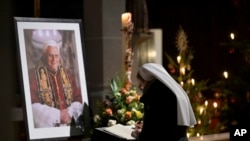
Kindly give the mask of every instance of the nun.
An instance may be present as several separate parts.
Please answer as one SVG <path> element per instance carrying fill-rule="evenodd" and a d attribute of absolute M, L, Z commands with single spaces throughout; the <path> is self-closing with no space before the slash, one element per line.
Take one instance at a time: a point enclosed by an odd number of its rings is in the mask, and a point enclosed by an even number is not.
<path fill-rule="evenodd" d="M 150 139 L 159 140 L 184 141 L 188 141 L 187 133 L 187 129 L 193 127 L 196 123 L 196 121 L 193 110 L 190 103 L 189 98 L 187 94 L 183 89 L 169 74 L 162 65 L 154 63 L 146 63 L 141 66 L 138 70 L 137 77 L 139 84 L 139 88 L 144 92 L 140 99 L 141 102 L 144 103 L 144 117 L 142 122 L 136 124 L 136 127 L 132 134 L 138 141 L 146 141 Z"/>

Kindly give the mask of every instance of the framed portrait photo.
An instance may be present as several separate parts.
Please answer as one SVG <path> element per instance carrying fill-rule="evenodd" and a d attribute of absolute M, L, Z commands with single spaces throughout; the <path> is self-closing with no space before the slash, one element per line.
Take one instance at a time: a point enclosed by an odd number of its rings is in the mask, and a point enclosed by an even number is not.
<path fill-rule="evenodd" d="M 27 130 L 27 136 L 28 140 L 33 140 L 61 138 L 68 138 L 74 136 L 81 136 L 85 135 L 90 125 L 89 106 L 88 94 L 85 74 L 84 39 L 82 33 L 82 21 L 79 19 L 61 19 L 39 18 L 14 17 L 16 31 L 17 47 L 19 58 L 20 77 L 23 90 L 24 112 Z"/>

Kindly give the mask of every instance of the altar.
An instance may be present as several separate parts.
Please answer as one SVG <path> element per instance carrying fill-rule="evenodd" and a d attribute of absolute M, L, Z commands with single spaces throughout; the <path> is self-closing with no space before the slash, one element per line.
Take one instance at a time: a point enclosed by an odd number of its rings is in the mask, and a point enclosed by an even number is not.
<path fill-rule="evenodd" d="M 93 134 L 93 135 L 90 141 L 136 141 L 134 140 L 129 140 L 118 136 L 107 132 L 103 129 L 106 127 L 103 127 L 99 128 L 95 128 Z"/>
<path fill-rule="evenodd" d="M 135 140 L 128 140 L 109 133 L 105 131 L 104 130 L 105 127 L 101 127 L 103 128 L 98 128 L 94 129 L 93 135 L 91 139 L 88 141 L 137 141 Z M 230 141 L 230 136 L 229 132 L 227 132 L 223 133 L 213 134 L 207 135 L 196 137 L 191 137 L 190 136 L 189 141 Z"/>

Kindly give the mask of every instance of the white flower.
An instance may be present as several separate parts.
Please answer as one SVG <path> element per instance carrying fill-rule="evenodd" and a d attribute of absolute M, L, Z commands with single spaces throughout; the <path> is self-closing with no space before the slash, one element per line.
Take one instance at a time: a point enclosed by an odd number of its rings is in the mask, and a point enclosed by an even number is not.
<path fill-rule="evenodd" d="M 134 120 L 130 120 L 125 124 L 130 125 L 134 125 L 135 123 L 135 121 Z"/>
<path fill-rule="evenodd" d="M 93 120 L 94 120 L 95 123 L 99 122 L 101 119 L 102 118 L 98 115 L 95 115 Z"/>
<path fill-rule="evenodd" d="M 117 92 L 113 94 L 116 96 L 121 96 L 121 93 Z"/>
<path fill-rule="evenodd" d="M 120 114 L 124 114 L 125 110 L 124 108 L 117 110 L 117 113 Z"/>
<path fill-rule="evenodd" d="M 108 125 L 106 126 L 111 126 L 116 125 L 117 121 L 115 120 L 110 120 L 112 119 L 108 120 Z"/>

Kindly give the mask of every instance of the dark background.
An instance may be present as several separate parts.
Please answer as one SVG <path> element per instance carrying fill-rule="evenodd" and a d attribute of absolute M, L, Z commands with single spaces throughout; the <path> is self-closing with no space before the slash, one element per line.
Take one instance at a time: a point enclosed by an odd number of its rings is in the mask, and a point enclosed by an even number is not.
<path fill-rule="evenodd" d="M 163 51 L 177 56 L 177 50 L 175 46 L 175 39 L 179 26 L 182 26 L 188 37 L 189 43 L 189 47 L 191 47 L 194 52 L 194 58 L 191 64 L 195 76 L 199 79 L 208 79 L 212 82 L 222 77 L 222 72 L 225 70 L 233 70 L 239 68 L 241 58 L 234 54 L 234 55 L 229 54 L 228 47 L 222 46 L 219 44 L 222 42 L 231 42 L 230 35 L 231 32 L 235 34 L 235 40 L 249 40 L 250 10 L 250 1 L 246 0 L 220 0 L 216 1 L 214 0 L 192 1 L 178 0 L 165 2 L 164 0 L 146 0 L 147 2 L 149 18 L 149 28 L 162 28 L 163 32 Z M 163 56 L 163 64 L 167 65 L 166 57 Z"/>
<path fill-rule="evenodd" d="M 181 0 L 170 1 L 160 0 L 146 0 L 148 12 L 148 28 L 161 28 L 163 31 L 163 52 L 162 56 L 163 60 L 163 65 L 167 66 L 168 63 L 164 53 L 170 53 L 173 57 L 178 55 L 177 49 L 175 46 L 175 38 L 180 25 L 188 36 L 189 46 L 194 52 L 194 58 L 190 65 L 194 71 L 194 76 L 199 80 L 207 79 L 211 83 L 221 78 L 224 70 L 233 70 L 237 71 L 241 64 L 241 60 L 240 56 L 229 54 L 228 47 L 222 46 L 219 44 L 222 42 L 231 42 L 230 33 L 235 33 L 235 40 L 249 40 L 250 20 L 249 21 L 250 13 L 250 1 L 246 0 L 221 0 L 217 1 L 209 0 L 205 0 L 198 2 L 193 0 L 189 1 Z M 84 22 L 83 13 L 83 1 L 72 1 L 68 2 L 67 0 L 41 0 L 41 17 L 50 18 L 59 18 L 82 19 Z M 13 2 L 15 6 L 13 15 L 17 16 L 34 17 L 34 0 L 20 1 L 16 0 Z M 61 6 L 57 6 L 59 2 Z M 21 5 L 23 6 L 16 6 Z"/>
<path fill-rule="evenodd" d="M 232 31 L 236 36 L 235 41 L 245 40 L 249 40 L 250 12 L 250 0 L 204 0 L 200 1 L 188 0 L 172 0 L 168 1 L 164 0 L 146 0 L 148 9 L 149 28 L 161 28 L 163 31 L 163 51 L 177 56 L 177 50 L 175 47 L 175 36 L 180 25 L 188 35 L 189 45 L 195 51 L 194 55 L 194 59 L 191 65 L 197 79 L 209 79 L 213 82 L 222 76 L 222 72 L 226 69 L 237 71 L 241 64 L 242 56 L 229 54 L 228 47 L 222 46 L 219 44 L 222 42 L 231 42 L 229 35 Z M 16 48 L 12 48 L 16 46 L 13 16 L 28 17 L 34 17 L 34 0 L 27 0 L 23 1 L 19 0 L 2 0 L 0 4 L 0 28 L 1 36 L 0 57 L 5 58 L 12 58 L 8 60 L 1 60 L 4 66 L 1 66 L 1 84 L 0 88 L 1 92 L 0 102 L 2 107 L 8 107 L 12 104 L 20 106 L 20 101 L 16 101 L 12 103 L 14 96 L 5 96 L 8 94 L 20 94 L 20 88 L 18 64 L 16 50 Z M 41 0 L 41 17 L 48 18 L 75 18 L 84 20 L 83 15 L 83 0 Z M 1 135 L 3 140 L 16 140 L 12 132 L 7 132 L 12 130 L 12 124 L 8 122 L 8 116 L 0 116 L 1 123 L 5 123 L 0 128 Z M 1 115 L 8 115 L 10 111 L 9 109 L 2 108 Z M 167 61 L 163 54 L 163 65 L 167 66 Z M 19 137 L 20 140 L 25 135 L 21 134 Z M 9 45 L 10 47 L 6 47 L 5 45 Z M 10 73 L 13 75 L 5 75 Z"/>

